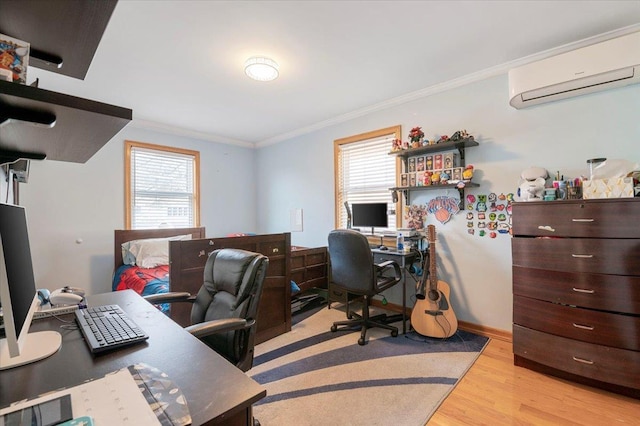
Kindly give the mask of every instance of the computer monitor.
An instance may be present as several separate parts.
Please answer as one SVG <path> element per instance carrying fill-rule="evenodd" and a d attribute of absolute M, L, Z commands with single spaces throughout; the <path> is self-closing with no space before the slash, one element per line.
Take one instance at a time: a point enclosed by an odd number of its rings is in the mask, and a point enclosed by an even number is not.
<path fill-rule="evenodd" d="M 374 232 L 374 228 L 388 228 L 388 203 L 353 203 L 351 207 L 352 209 L 352 223 L 353 227 L 370 227 L 372 235 Z"/>
<path fill-rule="evenodd" d="M 0 203 L 0 289 L 0 303 L 2 307 L 6 338 L 0 339 L 0 370 L 7 369 L 34 362 L 52 355 L 59 350 L 62 340 L 60 333 L 53 331 L 29 332 L 34 312 L 39 304 L 33 270 L 27 227 L 25 208 L 18 206 Z"/>

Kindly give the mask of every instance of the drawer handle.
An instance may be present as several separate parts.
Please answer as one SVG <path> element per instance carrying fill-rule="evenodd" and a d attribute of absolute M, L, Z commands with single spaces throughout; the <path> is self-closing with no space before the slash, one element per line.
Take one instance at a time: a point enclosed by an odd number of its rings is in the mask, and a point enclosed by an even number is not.
<path fill-rule="evenodd" d="M 591 254 L 572 254 L 572 257 L 577 258 L 593 258 L 593 255 Z"/>
<path fill-rule="evenodd" d="M 277 248 L 273 248 L 272 251 L 274 253 L 279 253 L 279 249 Z"/>
<path fill-rule="evenodd" d="M 591 289 L 582 289 L 573 287 L 572 290 L 576 292 L 583 293 L 591 294 L 595 293 L 595 291 Z"/>
<path fill-rule="evenodd" d="M 580 329 L 589 330 L 594 330 L 594 327 L 592 326 L 583 325 L 574 323 L 573 322 L 573 326 Z"/>
<path fill-rule="evenodd" d="M 594 219 L 577 219 L 575 218 L 571 220 L 574 222 L 594 222 Z"/>
<path fill-rule="evenodd" d="M 593 365 L 594 363 L 593 361 L 580 358 L 574 356 L 572 357 L 574 361 L 579 362 L 584 364 Z"/>
<path fill-rule="evenodd" d="M 547 231 L 551 232 L 555 232 L 555 229 L 550 226 L 546 225 L 540 225 L 539 224 L 538 229 Z"/>

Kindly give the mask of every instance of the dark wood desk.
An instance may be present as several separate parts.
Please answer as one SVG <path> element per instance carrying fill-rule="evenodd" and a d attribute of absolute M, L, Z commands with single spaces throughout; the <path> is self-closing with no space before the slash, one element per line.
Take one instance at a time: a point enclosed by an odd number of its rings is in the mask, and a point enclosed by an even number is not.
<path fill-rule="evenodd" d="M 4 371 L 0 375 L 0 409 L 15 401 L 35 397 L 45 392 L 74 386 L 135 363 L 143 362 L 164 372 L 179 386 L 186 398 L 194 425 L 209 424 L 252 425 L 251 405 L 266 396 L 266 390 L 260 385 L 183 329 L 131 290 L 88 296 L 88 305 L 118 304 L 150 337 L 146 342 L 92 357 L 79 330 L 67 330 L 58 328 L 63 324 L 55 319 L 43 319 L 34 321 L 31 329 L 35 331 L 55 329 L 63 335 L 62 347 L 59 352 L 44 360 L 24 366 Z M 73 315 L 66 315 L 62 317 L 73 321 Z"/>
<path fill-rule="evenodd" d="M 401 280 L 403 289 L 402 292 L 402 312 L 401 316 L 402 320 L 402 333 L 406 334 L 406 323 L 407 319 L 406 312 L 407 308 L 406 297 L 406 269 L 414 260 L 418 254 L 413 251 L 409 252 L 399 251 L 395 249 L 379 250 L 381 249 L 371 249 L 374 259 L 374 263 L 381 263 L 388 260 L 395 261 L 401 267 Z"/>

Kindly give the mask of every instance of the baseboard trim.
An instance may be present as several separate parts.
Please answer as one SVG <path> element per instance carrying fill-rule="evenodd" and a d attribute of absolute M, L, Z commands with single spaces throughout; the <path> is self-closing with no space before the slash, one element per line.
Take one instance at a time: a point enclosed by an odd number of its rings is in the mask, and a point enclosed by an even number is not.
<path fill-rule="evenodd" d="M 487 337 L 507 342 L 512 343 L 512 333 L 508 331 L 489 327 L 464 321 L 459 321 L 458 324 L 459 329 L 463 330 Z M 372 306 L 388 310 L 393 312 L 402 313 L 402 306 L 400 305 L 391 303 L 383 304 L 381 300 L 375 299 L 371 300 L 371 306 Z M 411 316 L 411 308 L 406 307 L 405 312 L 409 320 Z"/>

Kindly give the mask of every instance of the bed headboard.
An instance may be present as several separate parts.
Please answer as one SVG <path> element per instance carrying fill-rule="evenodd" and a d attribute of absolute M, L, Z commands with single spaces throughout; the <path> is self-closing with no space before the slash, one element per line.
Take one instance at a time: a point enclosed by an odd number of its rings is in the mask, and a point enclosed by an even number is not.
<path fill-rule="evenodd" d="M 205 227 L 199 227 L 195 228 L 174 228 L 152 229 L 130 230 L 114 230 L 114 271 L 123 264 L 122 259 L 122 244 L 129 241 L 141 239 L 154 238 L 163 238 L 181 235 L 191 234 L 193 239 L 198 239 L 205 238 Z"/>

